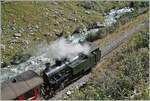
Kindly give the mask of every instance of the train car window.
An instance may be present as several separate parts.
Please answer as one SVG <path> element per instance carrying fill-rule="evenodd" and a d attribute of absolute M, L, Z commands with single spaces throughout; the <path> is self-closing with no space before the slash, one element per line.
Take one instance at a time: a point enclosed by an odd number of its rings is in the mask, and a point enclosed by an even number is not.
<path fill-rule="evenodd" d="M 65 69 L 61 71 L 60 72 L 60 73 L 62 76 L 66 74 L 66 70 Z"/>
<path fill-rule="evenodd" d="M 88 58 L 88 56 L 82 53 L 79 54 L 80 56 L 81 57 L 84 59 Z"/>
<path fill-rule="evenodd" d="M 56 81 L 54 77 L 53 76 L 50 80 L 50 83 L 54 84 Z"/>
<path fill-rule="evenodd" d="M 61 78 L 65 76 L 65 75 L 69 73 L 69 70 L 65 69 L 61 71 L 60 70 Z"/>
<path fill-rule="evenodd" d="M 69 73 L 69 71 L 65 69 L 61 71 L 53 76 L 50 80 L 50 82 L 54 84 L 55 83 L 65 76 L 65 75 Z"/>

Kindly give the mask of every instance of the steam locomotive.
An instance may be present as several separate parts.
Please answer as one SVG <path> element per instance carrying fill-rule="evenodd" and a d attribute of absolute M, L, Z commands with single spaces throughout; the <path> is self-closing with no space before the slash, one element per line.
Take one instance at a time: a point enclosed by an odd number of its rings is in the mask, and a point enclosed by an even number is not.
<path fill-rule="evenodd" d="M 101 57 L 101 52 L 97 44 L 89 42 L 86 43 L 90 46 L 90 51 L 88 55 L 82 54 L 82 53 L 77 56 L 76 56 L 70 60 L 66 59 L 58 60 L 55 61 L 57 62 L 53 65 L 49 64 L 51 63 L 46 63 L 45 65 L 46 67 L 44 71 L 41 72 L 43 73 L 38 74 L 31 70 L 25 72 L 15 77 L 3 82 L 1 85 L 2 85 L 1 90 L 1 99 L 4 100 L 28 100 L 40 99 L 41 98 L 48 99 L 54 95 L 55 95 L 56 92 L 62 89 L 68 85 L 72 82 L 81 77 L 86 73 L 90 71 L 99 61 Z"/>

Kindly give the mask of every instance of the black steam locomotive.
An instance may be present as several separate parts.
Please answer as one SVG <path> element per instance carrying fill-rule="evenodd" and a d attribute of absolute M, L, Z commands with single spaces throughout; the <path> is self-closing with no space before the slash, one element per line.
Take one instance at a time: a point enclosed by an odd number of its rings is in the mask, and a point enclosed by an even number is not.
<path fill-rule="evenodd" d="M 47 99 L 53 96 L 58 90 L 62 89 L 78 78 L 82 77 L 82 76 L 93 68 L 99 61 L 101 57 L 101 52 L 99 48 L 95 43 L 87 42 L 88 45 L 89 43 L 90 48 L 90 52 L 88 55 L 82 54 L 80 54 L 72 59 L 73 60 L 62 59 L 64 60 L 56 60 L 56 62 L 55 64 L 51 66 L 50 63 L 46 63 L 46 67 L 44 71 L 39 75 L 33 71 L 30 70 L 23 73 L 13 78 L 2 83 L 1 92 L 1 99 L 4 100 L 13 100 L 11 99 L 20 100 L 24 100 L 28 99 L 30 100 L 39 99 L 42 97 L 45 99 Z"/>

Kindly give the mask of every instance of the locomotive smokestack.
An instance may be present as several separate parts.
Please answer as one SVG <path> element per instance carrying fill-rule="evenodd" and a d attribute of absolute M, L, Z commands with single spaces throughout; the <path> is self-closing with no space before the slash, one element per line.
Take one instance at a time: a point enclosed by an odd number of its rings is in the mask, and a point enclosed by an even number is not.
<path fill-rule="evenodd" d="M 62 63 L 62 61 L 58 59 L 55 60 L 55 65 L 58 66 L 60 66 Z"/>
<path fill-rule="evenodd" d="M 46 68 L 49 68 L 50 67 L 50 63 L 45 63 Z"/>

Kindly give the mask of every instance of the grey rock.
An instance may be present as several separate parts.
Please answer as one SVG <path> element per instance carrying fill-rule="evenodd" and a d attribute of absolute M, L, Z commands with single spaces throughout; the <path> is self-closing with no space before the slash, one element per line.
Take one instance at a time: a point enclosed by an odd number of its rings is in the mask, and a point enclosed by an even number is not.
<path fill-rule="evenodd" d="M 56 29 L 53 30 L 54 34 L 55 33 L 59 31 Z"/>
<path fill-rule="evenodd" d="M 46 26 L 50 25 L 48 24 L 50 23 L 45 23 Z"/>
<path fill-rule="evenodd" d="M 28 45 L 29 43 L 29 41 L 28 40 L 23 41 L 26 42 L 24 43 Z"/>
<path fill-rule="evenodd" d="M 30 31 L 31 32 L 33 32 L 32 28 Z"/>
<path fill-rule="evenodd" d="M 21 28 L 21 31 L 24 32 L 25 31 L 24 28 Z"/>
<path fill-rule="evenodd" d="M 34 28 L 33 27 L 32 32 L 36 32 L 37 30 L 38 29 Z"/>
<path fill-rule="evenodd" d="M 36 27 L 34 28 L 39 29 L 39 26 L 37 25 L 34 26 Z"/>
<path fill-rule="evenodd" d="M 56 16 L 63 16 L 65 14 L 63 12 L 58 9 L 56 9 L 53 11 Z"/>
<path fill-rule="evenodd" d="M 50 34 L 50 37 L 54 36 L 52 35 L 54 34 Z"/>
<path fill-rule="evenodd" d="M 18 33 L 22 33 L 22 30 L 18 30 Z"/>
<path fill-rule="evenodd" d="M 72 21 L 77 22 L 77 19 L 75 18 L 72 19 L 74 20 Z"/>
<path fill-rule="evenodd" d="M 1 27 L 2 29 L 3 30 L 7 29 L 3 26 Z"/>
<path fill-rule="evenodd" d="M 54 23 L 55 26 L 59 25 L 59 22 L 57 20 L 55 24 Z"/>
<path fill-rule="evenodd" d="M 1 44 L 1 49 L 5 50 L 5 45 L 3 44 Z"/>
<path fill-rule="evenodd" d="M 54 13 L 54 14 L 58 15 L 59 13 L 59 12 L 55 10 Z"/>
<path fill-rule="evenodd" d="M 10 26 L 11 31 L 12 30 L 16 30 L 17 29 L 13 26 Z"/>
<path fill-rule="evenodd" d="M 77 14 L 77 11 L 74 11 L 73 14 Z"/>
<path fill-rule="evenodd" d="M 54 14 L 53 14 L 50 16 L 56 18 L 54 19 L 58 18 L 58 16 Z"/>
<path fill-rule="evenodd" d="M 29 30 L 32 30 L 32 27 L 28 27 Z"/>
<path fill-rule="evenodd" d="M 54 1 L 56 2 L 51 2 L 55 5 L 58 5 L 58 2 Z"/>
<path fill-rule="evenodd" d="M 66 34 L 70 34 L 69 30 L 68 32 L 67 30 Z"/>
<path fill-rule="evenodd" d="M 48 12 L 49 12 L 49 9 L 47 8 L 44 9 Z"/>
<path fill-rule="evenodd" d="M 67 22 L 67 19 L 66 18 L 62 18 L 62 21 Z"/>
<path fill-rule="evenodd" d="M 46 37 L 50 35 L 50 33 L 45 33 L 44 36 Z"/>
<path fill-rule="evenodd" d="M 62 97 L 65 99 L 68 97 L 66 96 Z"/>
<path fill-rule="evenodd" d="M 9 47 L 10 49 L 14 49 L 14 48 L 11 44 Z"/>
<path fill-rule="evenodd" d="M 37 41 L 41 39 L 37 37 L 36 37 L 32 40 Z"/>
<path fill-rule="evenodd" d="M 12 66 L 8 65 L 7 68 L 10 68 Z"/>
<path fill-rule="evenodd" d="M 47 12 L 45 12 L 45 15 L 48 16 L 50 14 Z"/>
<path fill-rule="evenodd" d="M 79 4 L 79 5 L 85 8 L 86 9 L 90 9 L 94 8 L 94 5 L 92 1 L 86 1 Z"/>
<path fill-rule="evenodd" d="M 22 36 L 21 33 L 16 33 L 15 32 L 14 37 L 21 37 Z"/>
<path fill-rule="evenodd" d="M 18 40 L 14 39 L 10 42 L 13 43 L 17 43 L 17 41 Z"/>
<path fill-rule="evenodd" d="M 85 13 L 89 15 L 91 12 L 89 11 L 85 11 Z"/>
<path fill-rule="evenodd" d="M 73 20 L 74 18 L 73 17 L 69 17 L 68 20 Z"/>
<path fill-rule="evenodd" d="M 67 91 L 66 94 L 69 95 L 73 92 L 70 91 Z"/>
<path fill-rule="evenodd" d="M 34 35 L 34 33 L 30 33 L 30 35 Z"/>

